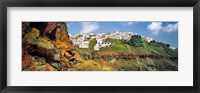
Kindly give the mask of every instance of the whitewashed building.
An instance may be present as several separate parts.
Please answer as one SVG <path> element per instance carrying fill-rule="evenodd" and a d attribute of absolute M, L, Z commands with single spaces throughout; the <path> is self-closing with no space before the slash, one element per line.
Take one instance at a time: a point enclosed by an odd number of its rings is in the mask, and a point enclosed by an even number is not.
<path fill-rule="evenodd" d="M 171 49 L 175 50 L 177 48 L 175 47 L 170 46 Z"/>
<path fill-rule="evenodd" d="M 100 37 L 96 38 L 97 43 L 102 43 L 104 39 L 102 38 L 98 38 Z"/>
<path fill-rule="evenodd" d="M 149 42 L 153 41 L 153 38 L 148 37 L 144 39 L 147 40 L 145 41 Z"/>
<path fill-rule="evenodd" d="M 110 46 L 112 44 L 108 42 L 104 42 L 104 38 L 98 38 L 100 37 L 96 38 L 97 43 L 95 44 L 94 49 L 95 50 L 99 50 L 104 47 Z"/>
<path fill-rule="evenodd" d="M 100 49 L 111 45 L 112 44 L 108 42 L 105 42 L 101 43 L 96 43 L 95 47 L 94 45 L 94 50 L 100 50 Z"/>
<path fill-rule="evenodd" d="M 77 45 L 79 45 L 84 41 L 79 39 L 75 39 L 71 41 L 74 43 L 72 44 Z"/>
<path fill-rule="evenodd" d="M 101 42 L 101 47 L 106 47 L 111 45 L 111 43 L 109 42 L 103 42 L 102 44 Z"/>
<path fill-rule="evenodd" d="M 94 47 L 94 50 L 100 50 L 101 46 L 98 44 L 97 43 Z"/>
<path fill-rule="evenodd" d="M 89 41 L 84 41 L 82 42 L 81 43 L 80 45 L 79 43 L 79 48 L 89 48 Z"/>

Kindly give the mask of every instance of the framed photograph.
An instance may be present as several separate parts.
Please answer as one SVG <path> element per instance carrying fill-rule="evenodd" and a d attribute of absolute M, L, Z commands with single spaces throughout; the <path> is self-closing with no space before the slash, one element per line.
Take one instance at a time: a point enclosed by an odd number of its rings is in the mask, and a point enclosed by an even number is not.
<path fill-rule="evenodd" d="M 144 93 L 155 92 L 164 93 L 168 92 L 177 93 L 199 93 L 199 44 L 199 13 L 200 5 L 199 0 L 114 0 L 116 1 L 108 0 L 95 1 L 89 0 L 51 0 L 47 1 L 37 0 L 28 1 L 20 0 L 5 0 L 0 2 L 1 10 L 0 32 L 1 38 L 0 46 L 1 51 L 0 62 L 1 92 L 11 93 L 12 92 L 20 93 L 35 92 L 85 92 L 111 92 Z"/>

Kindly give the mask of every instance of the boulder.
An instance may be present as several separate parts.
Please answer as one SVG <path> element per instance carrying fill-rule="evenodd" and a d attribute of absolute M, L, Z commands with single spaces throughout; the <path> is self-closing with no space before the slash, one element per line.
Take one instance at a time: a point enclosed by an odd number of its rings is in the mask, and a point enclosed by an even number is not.
<path fill-rule="evenodd" d="M 23 49 L 22 50 L 22 67 L 23 69 L 28 67 L 31 63 L 31 57 L 27 50 Z"/>
<path fill-rule="evenodd" d="M 40 31 L 38 29 L 34 28 L 32 28 L 32 34 L 33 32 L 35 36 L 38 37 L 40 35 Z"/>
<path fill-rule="evenodd" d="M 48 22 L 47 26 L 45 30 L 45 34 L 50 34 L 53 30 L 54 29 L 55 29 L 57 25 L 56 26 L 56 22 Z"/>
<path fill-rule="evenodd" d="M 36 47 L 32 50 L 31 54 L 34 56 L 39 56 L 43 57 L 48 60 L 50 60 L 56 62 L 60 62 L 61 56 L 59 50 L 55 49 L 57 48 L 53 49 L 47 49 L 43 47 Z"/>

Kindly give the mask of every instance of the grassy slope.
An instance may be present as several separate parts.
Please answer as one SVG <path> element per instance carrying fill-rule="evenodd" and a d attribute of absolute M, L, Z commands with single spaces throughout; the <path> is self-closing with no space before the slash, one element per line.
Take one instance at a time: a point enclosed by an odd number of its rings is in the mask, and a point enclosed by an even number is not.
<path fill-rule="evenodd" d="M 143 45 L 144 46 L 139 47 L 135 47 L 127 44 L 123 42 L 127 42 L 125 41 L 113 39 L 108 39 L 105 41 L 113 43 L 112 44 L 111 46 L 104 49 L 103 48 L 101 52 L 109 51 L 110 52 L 117 53 L 121 52 L 119 53 L 127 53 L 142 54 L 154 54 L 166 56 L 169 56 L 173 54 L 175 54 L 177 53 L 173 50 L 163 45 L 159 44 L 156 42 L 151 42 L 149 43 L 143 40 L 142 39 Z"/>

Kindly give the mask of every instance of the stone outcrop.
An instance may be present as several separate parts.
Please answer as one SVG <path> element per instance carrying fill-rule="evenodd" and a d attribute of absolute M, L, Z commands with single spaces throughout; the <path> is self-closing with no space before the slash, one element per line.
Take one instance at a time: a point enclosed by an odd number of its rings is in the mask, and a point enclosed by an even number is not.
<path fill-rule="evenodd" d="M 68 70 L 72 69 L 69 67 L 73 67 L 75 61 L 78 62 L 80 62 L 76 56 L 78 55 L 74 50 L 73 44 L 69 39 L 69 37 L 67 29 L 66 22 L 23 22 L 22 25 L 22 70 L 29 70 L 27 71 L 34 70 L 54 70 L 52 71 L 59 70 Z"/>

